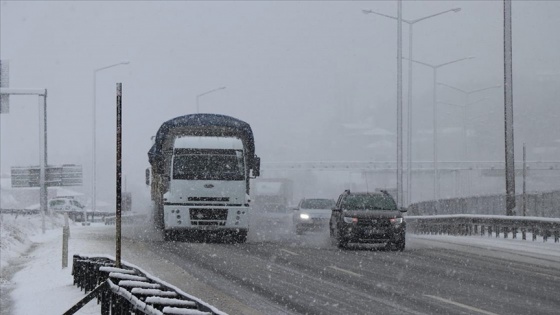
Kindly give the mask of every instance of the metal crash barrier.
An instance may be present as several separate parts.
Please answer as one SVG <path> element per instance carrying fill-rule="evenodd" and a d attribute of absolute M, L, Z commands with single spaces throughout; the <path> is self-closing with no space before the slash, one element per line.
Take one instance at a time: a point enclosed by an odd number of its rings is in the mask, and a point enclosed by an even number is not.
<path fill-rule="evenodd" d="M 552 236 L 555 243 L 560 242 L 560 219 L 531 217 L 513 216 L 473 215 L 434 215 L 432 216 L 407 216 L 405 219 L 408 225 L 409 231 L 416 234 L 442 234 L 467 236 L 474 235 L 486 235 L 499 237 L 501 233 L 505 239 L 510 236 L 515 239 L 519 233 L 524 241 L 526 239 L 526 234 L 531 233 L 533 242 L 540 235 L 545 243 Z"/>
<path fill-rule="evenodd" d="M 146 214 L 141 214 L 129 213 L 131 214 L 126 214 L 121 216 L 121 223 L 124 224 L 136 224 L 141 223 L 146 221 L 148 217 Z M 116 223 L 116 216 L 108 216 L 104 218 L 104 224 L 107 225 L 115 225 Z"/>
<path fill-rule="evenodd" d="M 64 315 L 74 314 L 95 297 L 101 306 L 101 315 L 120 314 L 148 314 L 153 315 L 176 314 L 211 315 L 224 313 L 194 297 L 189 295 L 170 285 L 149 275 L 138 268 L 122 263 L 120 268 L 115 268 L 115 260 L 105 257 L 89 257 L 74 255 L 73 259 L 72 274 L 74 278 L 74 284 L 88 294 L 81 300 L 64 313 Z"/>

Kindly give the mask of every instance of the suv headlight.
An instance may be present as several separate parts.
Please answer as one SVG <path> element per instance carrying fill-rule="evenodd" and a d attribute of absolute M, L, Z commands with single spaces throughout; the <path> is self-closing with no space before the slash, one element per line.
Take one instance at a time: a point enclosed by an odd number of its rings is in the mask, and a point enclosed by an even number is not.
<path fill-rule="evenodd" d="M 353 217 L 343 217 L 344 222 L 347 223 L 357 223 L 358 221 L 358 219 Z"/>
<path fill-rule="evenodd" d="M 404 221 L 402 217 L 400 218 L 391 218 L 390 221 L 392 224 L 398 225 L 402 223 L 404 222 L 402 221 Z"/>
<path fill-rule="evenodd" d="M 304 220 L 308 220 L 309 219 L 309 215 L 305 213 L 301 213 L 300 216 L 300 218 Z"/>

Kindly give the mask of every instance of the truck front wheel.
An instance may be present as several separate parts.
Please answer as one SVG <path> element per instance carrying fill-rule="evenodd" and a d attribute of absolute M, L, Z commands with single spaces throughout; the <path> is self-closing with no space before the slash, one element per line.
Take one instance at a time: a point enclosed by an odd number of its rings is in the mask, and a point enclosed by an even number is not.
<path fill-rule="evenodd" d="M 234 242 L 239 243 L 245 243 L 247 239 L 247 230 L 241 230 L 239 231 L 233 235 L 234 239 Z"/>

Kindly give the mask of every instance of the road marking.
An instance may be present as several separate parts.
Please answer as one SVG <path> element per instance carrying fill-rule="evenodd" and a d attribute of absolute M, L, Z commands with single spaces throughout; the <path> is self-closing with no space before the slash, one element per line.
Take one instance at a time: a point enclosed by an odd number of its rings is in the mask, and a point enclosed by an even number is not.
<path fill-rule="evenodd" d="M 439 301 L 454 305 L 460 307 L 473 311 L 483 314 L 490 315 L 498 315 L 495 313 L 491 312 L 480 309 L 470 306 L 456 302 L 446 299 L 436 296 L 429 295 L 425 295 L 423 296 L 429 297 L 433 299 L 439 300 Z"/>
<path fill-rule="evenodd" d="M 336 267 L 337 266 L 329 266 L 329 268 L 335 269 L 335 270 L 343 272 L 354 276 L 361 277 L 362 277 L 362 275 L 357 273 L 355 273 L 351 271 Z"/>
<path fill-rule="evenodd" d="M 279 249 L 282 251 L 295 256 L 296 256 L 300 255 L 296 253 L 285 249 Z"/>

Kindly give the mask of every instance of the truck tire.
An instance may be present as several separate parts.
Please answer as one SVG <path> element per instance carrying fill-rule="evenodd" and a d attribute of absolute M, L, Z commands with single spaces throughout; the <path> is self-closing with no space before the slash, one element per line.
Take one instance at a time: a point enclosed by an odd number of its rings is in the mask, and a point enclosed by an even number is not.
<path fill-rule="evenodd" d="M 174 239 L 172 231 L 164 230 L 162 229 L 163 240 L 167 242 L 172 241 L 174 241 Z"/>
<path fill-rule="evenodd" d="M 153 223 L 156 230 L 163 230 L 164 228 L 164 222 L 163 211 L 163 207 L 158 207 L 154 206 L 153 211 Z"/>
<path fill-rule="evenodd" d="M 234 234 L 234 239 L 235 243 L 245 243 L 247 239 L 247 230 L 241 230 Z"/>

